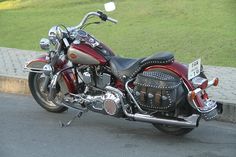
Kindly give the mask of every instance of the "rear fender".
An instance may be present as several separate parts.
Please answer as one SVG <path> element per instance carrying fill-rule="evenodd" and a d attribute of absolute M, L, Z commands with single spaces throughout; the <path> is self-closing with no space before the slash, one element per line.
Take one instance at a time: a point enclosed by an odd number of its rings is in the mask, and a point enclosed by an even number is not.
<path fill-rule="evenodd" d="M 172 64 L 164 65 L 153 65 L 148 67 L 143 70 L 146 71 L 157 69 L 162 69 L 170 71 L 174 73 L 178 76 L 183 80 L 184 85 L 188 91 L 188 92 L 193 90 L 195 89 L 191 82 L 189 81 L 187 77 L 188 77 L 188 68 L 184 65 L 177 62 L 173 62 Z M 198 107 L 202 107 L 204 106 L 203 102 L 200 97 L 201 96 L 198 96 L 192 101 L 189 100 L 189 102 L 190 104 L 195 106 Z"/>
<path fill-rule="evenodd" d="M 61 77 L 58 79 L 58 83 L 60 86 L 62 94 L 67 94 L 68 92 L 73 93 L 77 92 L 76 91 L 76 87 L 74 81 L 75 80 L 74 73 L 72 69 L 73 68 L 65 70 L 61 73 Z M 42 55 L 37 58 L 30 61 L 26 63 L 24 69 L 26 70 L 24 71 L 39 73 L 43 73 L 43 69 L 44 65 L 45 65 L 49 63 L 47 57 L 48 59 L 48 55 L 47 54 L 43 54 L 45 55 Z M 61 65 L 56 67 L 61 67 L 57 69 L 59 71 L 63 69 L 67 68 L 70 66 L 65 62 Z"/>

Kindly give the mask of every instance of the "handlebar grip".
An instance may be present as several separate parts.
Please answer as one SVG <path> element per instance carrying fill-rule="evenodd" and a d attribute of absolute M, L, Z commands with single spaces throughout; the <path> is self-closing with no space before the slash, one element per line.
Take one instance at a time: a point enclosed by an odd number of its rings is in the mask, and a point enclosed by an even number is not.
<path fill-rule="evenodd" d="M 101 11 L 99 11 L 97 12 L 100 18 L 104 21 L 109 21 L 116 24 L 118 21 L 110 17 L 109 17 Z"/>
<path fill-rule="evenodd" d="M 110 17 L 107 17 L 107 20 L 115 24 L 119 22 L 117 20 Z"/>

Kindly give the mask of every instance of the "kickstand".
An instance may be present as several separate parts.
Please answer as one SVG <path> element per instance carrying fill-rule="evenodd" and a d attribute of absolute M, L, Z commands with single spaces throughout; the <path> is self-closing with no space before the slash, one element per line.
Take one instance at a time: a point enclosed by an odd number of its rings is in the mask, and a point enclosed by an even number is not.
<path fill-rule="evenodd" d="M 85 111 L 80 111 L 78 112 L 77 112 L 75 116 L 70 120 L 68 122 L 64 123 L 61 121 L 59 121 L 60 127 L 63 128 L 70 126 L 73 121 L 77 118 L 80 118 Z"/>

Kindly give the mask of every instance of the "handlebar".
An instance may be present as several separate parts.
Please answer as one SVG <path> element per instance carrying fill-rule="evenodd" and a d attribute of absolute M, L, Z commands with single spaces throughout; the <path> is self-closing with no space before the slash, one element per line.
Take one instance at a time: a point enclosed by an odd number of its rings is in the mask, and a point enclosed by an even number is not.
<path fill-rule="evenodd" d="M 96 12 L 90 12 L 85 15 L 81 21 L 76 27 L 75 25 L 75 29 L 79 29 L 80 28 L 87 22 L 88 18 L 92 16 L 96 16 L 100 18 L 104 21 L 109 21 L 116 24 L 118 21 L 112 18 L 107 16 L 107 15 L 100 11 Z"/>
<path fill-rule="evenodd" d="M 117 20 L 110 17 L 107 17 L 107 20 L 115 24 L 119 22 Z"/>

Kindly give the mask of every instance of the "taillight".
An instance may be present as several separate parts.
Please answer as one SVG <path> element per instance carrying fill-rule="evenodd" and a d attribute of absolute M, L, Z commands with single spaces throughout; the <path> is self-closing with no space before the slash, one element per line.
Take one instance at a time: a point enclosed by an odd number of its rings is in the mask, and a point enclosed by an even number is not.
<path fill-rule="evenodd" d="M 204 89 L 206 89 L 208 85 L 208 80 L 205 80 L 200 86 L 199 84 L 199 88 Z"/>
<path fill-rule="evenodd" d="M 206 89 L 208 85 L 208 80 L 204 78 L 200 77 L 195 77 L 197 78 L 192 79 L 192 82 L 195 88 L 197 88 Z"/>
<path fill-rule="evenodd" d="M 219 78 L 215 78 L 213 84 L 214 86 L 218 86 L 219 82 Z"/>

